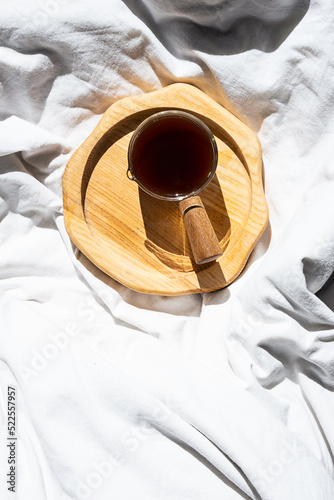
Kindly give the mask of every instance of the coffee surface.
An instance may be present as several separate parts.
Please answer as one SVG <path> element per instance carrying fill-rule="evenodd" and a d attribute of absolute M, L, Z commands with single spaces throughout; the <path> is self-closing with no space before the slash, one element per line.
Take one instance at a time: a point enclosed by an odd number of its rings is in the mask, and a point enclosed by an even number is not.
<path fill-rule="evenodd" d="M 188 194 L 200 189 L 210 175 L 213 167 L 214 153 L 210 139 L 205 131 L 188 119 L 177 117 L 164 117 L 148 125 L 138 136 L 135 142 L 132 155 L 133 167 L 133 172 L 137 180 L 149 190 L 162 196 L 169 196 L 173 197 Z"/>

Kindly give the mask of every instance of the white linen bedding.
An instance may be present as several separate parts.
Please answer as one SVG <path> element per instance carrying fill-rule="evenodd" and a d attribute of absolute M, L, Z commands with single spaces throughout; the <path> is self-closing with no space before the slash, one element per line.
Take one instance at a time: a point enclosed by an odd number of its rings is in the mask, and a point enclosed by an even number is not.
<path fill-rule="evenodd" d="M 334 7 L 330 0 L 95 0 L 2 1 L 0 7 L 0 268 L 1 498 L 45 500 L 93 499 L 138 500 L 331 500 L 334 496 L 333 460 L 334 446 L 334 283 L 331 277 L 334 267 L 333 65 Z M 241 276 L 227 288 L 212 293 L 173 297 L 148 296 L 131 291 L 97 270 L 83 255 L 78 256 L 64 229 L 61 182 L 67 160 L 95 126 L 106 109 L 120 97 L 156 90 L 174 82 L 188 82 L 198 87 L 235 114 L 258 134 L 263 148 L 265 187 L 271 220 Z M 15 493 L 8 489 L 9 458 L 7 385 L 16 389 Z"/>

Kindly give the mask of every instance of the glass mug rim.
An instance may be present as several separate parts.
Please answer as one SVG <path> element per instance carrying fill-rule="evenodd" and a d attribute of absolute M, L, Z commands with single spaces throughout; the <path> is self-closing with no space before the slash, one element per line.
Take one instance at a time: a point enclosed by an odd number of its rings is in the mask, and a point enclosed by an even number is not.
<path fill-rule="evenodd" d="M 130 140 L 128 148 L 128 164 L 127 175 L 129 179 L 137 183 L 143 191 L 156 198 L 169 201 L 180 201 L 186 198 L 197 195 L 201 191 L 210 183 L 216 171 L 218 162 L 218 150 L 215 138 L 209 127 L 198 117 L 190 113 L 175 109 L 171 109 L 154 113 L 140 123 L 138 127 L 134 131 Z M 132 155 L 135 144 L 141 133 L 148 127 L 155 122 L 168 117 L 179 117 L 190 121 L 199 127 L 204 133 L 209 140 L 212 148 L 213 155 L 212 164 L 209 175 L 203 184 L 196 189 L 185 194 L 175 195 L 164 195 L 157 193 L 146 186 L 135 176 Z"/>

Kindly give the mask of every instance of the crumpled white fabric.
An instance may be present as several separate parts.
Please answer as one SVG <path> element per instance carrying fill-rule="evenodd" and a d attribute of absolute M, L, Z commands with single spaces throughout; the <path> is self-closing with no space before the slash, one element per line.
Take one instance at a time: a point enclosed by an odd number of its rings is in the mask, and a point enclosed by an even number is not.
<path fill-rule="evenodd" d="M 241 500 L 331 500 L 334 496 L 333 464 L 334 364 L 334 258 L 333 77 L 334 7 L 330 0 L 111 0 L 54 0 L 2 2 L 0 27 L 0 265 L 1 499 L 8 493 L 7 385 L 17 388 L 16 498 L 42 500 L 113 499 L 120 500 Z M 149 92 L 175 82 L 188 82 L 198 87 L 250 125 L 262 142 L 266 193 L 271 220 L 241 276 L 228 288 L 209 294 L 170 297 L 148 296 L 133 292 L 104 275 L 74 250 L 63 224 L 61 180 L 68 159 L 95 126 L 107 107 L 124 96 Z"/>

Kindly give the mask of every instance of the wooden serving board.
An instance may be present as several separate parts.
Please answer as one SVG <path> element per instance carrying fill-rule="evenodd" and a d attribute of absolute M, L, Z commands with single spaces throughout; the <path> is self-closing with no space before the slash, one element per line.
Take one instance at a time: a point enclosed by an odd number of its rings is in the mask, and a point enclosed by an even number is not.
<path fill-rule="evenodd" d="M 217 290 L 230 284 L 243 269 L 251 252 L 266 226 L 268 219 L 268 212 L 263 189 L 261 147 L 257 137 L 245 124 L 198 89 L 188 84 L 177 83 L 151 93 L 122 98 L 108 109 L 92 133 L 70 158 L 63 177 L 63 198 L 65 225 L 71 239 L 81 252 L 101 270 L 129 288 L 144 293 L 164 295 L 179 295 Z M 133 131 L 149 115 L 168 109 L 184 110 L 195 114 L 207 124 L 216 138 L 219 154 L 217 172 L 211 183 L 200 194 L 223 250 L 223 256 L 216 262 L 198 266 L 193 261 L 177 202 L 161 201 L 148 195 L 127 178 L 127 149 Z"/>

